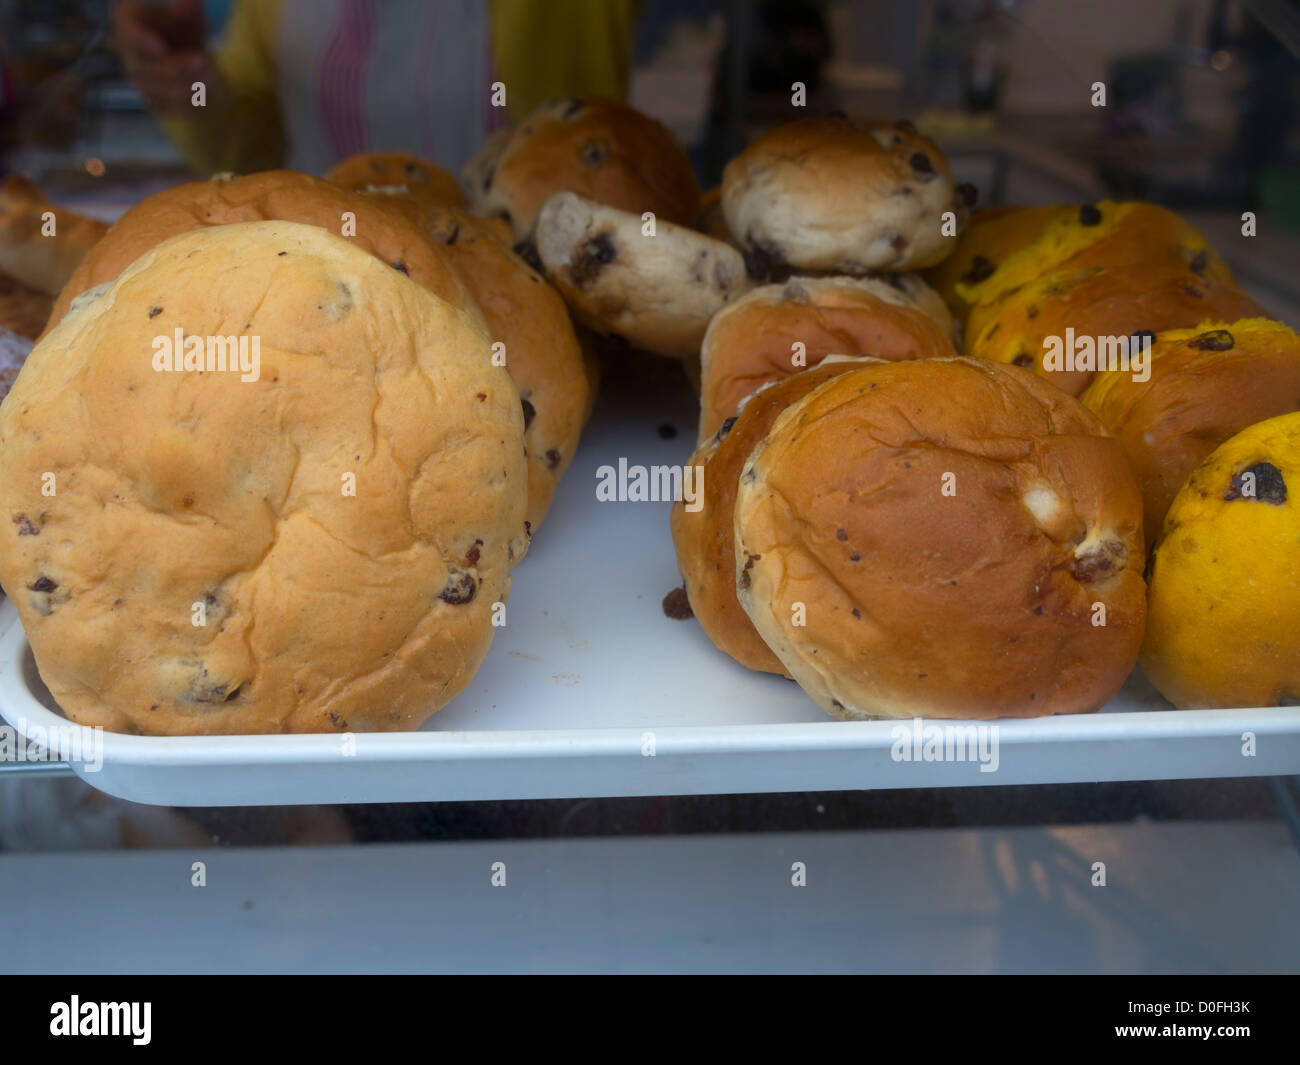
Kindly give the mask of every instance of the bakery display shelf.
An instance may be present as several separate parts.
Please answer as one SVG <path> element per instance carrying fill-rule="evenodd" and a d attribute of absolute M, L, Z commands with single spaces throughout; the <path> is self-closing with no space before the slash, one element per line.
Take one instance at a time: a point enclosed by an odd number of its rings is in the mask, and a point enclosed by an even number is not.
<path fill-rule="evenodd" d="M 686 386 L 662 372 L 607 384 L 584 442 L 527 557 L 517 569 L 506 621 L 480 670 L 462 694 L 415 733 L 167 738 L 104 734 L 101 769 L 74 762 L 72 769 L 95 787 L 126 799 L 166 805 L 250 805 L 546 798 L 867 789 L 1270 775 L 1300 773 L 1300 707 L 1184 712 L 1172 710 L 1137 673 L 1100 714 L 997 722 L 997 770 L 982 771 L 979 761 L 895 760 L 896 723 L 831 721 L 791 681 L 747 671 L 717 651 L 694 622 L 665 618 L 660 600 L 678 582 L 666 502 L 600 502 L 595 491 L 600 466 L 684 464 L 693 447 L 695 407 Z M 41 683 L 14 608 L 7 600 L 0 608 L 0 713 L 25 735 L 67 724 Z"/>

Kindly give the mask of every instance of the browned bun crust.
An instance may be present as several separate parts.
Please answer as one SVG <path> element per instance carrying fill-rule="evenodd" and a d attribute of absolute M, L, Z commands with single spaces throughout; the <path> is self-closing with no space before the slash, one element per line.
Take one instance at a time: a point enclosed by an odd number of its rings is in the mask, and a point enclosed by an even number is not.
<path fill-rule="evenodd" d="M 51 297 L 57 294 L 88 249 L 99 241 L 109 227 L 104 223 L 55 206 L 48 201 L 34 183 L 17 175 L 10 175 L 0 185 L 0 272 L 6 273 L 25 287 Z M 54 233 L 46 235 L 45 228 L 47 213 L 54 215 Z"/>
<path fill-rule="evenodd" d="M 594 385 L 566 306 L 557 292 L 501 239 L 498 225 L 453 208 L 426 211 L 426 230 L 460 273 L 483 313 L 491 341 L 505 343 L 505 367 L 519 390 L 525 418 L 525 445 L 529 458 L 527 519 L 535 532 L 549 506 L 561 476 L 574 458 L 582 429 L 594 400 Z"/>
<path fill-rule="evenodd" d="M 569 191 L 596 202 L 636 213 L 653 212 L 657 219 L 687 226 L 695 225 L 701 193 L 688 155 L 677 137 L 659 122 L 624 104 L 597 97 L 558 99 L 542 106 L 526 118 L 504 143 L 493 140 L 484 150 L 496 155 L 495 162 L 482 165 L 475 159 L 465 168 L 467 191 L 474 214 L 506 216 L 519 242 L 529 238 L 542 205 L 556 192 Z"/>
<path fill-rule="evenodd" d="M 379 197 L 363 195 L 294 171 L 276 170 L 230 179 L 183 184 L 148 197 L 123 214 L 80 263 L 54 304 L 50 328 L 62 318 L 77 295 L 114 278 L 141 254 L 167 238 L 197 228 L 249 221 L 282 220 L 318 226 L 341 236 L 345 212 L 355 216 L 355 235 L 348 238 L 352 243 L 404 273 L 431 292 L 477 318 L 479 312 L 460 277 L 441 252 L 400 207 Z"/>
<path fill-rule="evenodd" d="M 374 188 L 405 188 L 409 195 L 421 203 L 431 207 L 464 207 L 466 201 L 457 178 L 438 164 L 408 152 L 362 153 L 351 156 L 339 162 L 324 175 L 324 180 L 355 191 L 363 191 Z"/>
<path fill-rule="evenodd" d="M 857 361 L 829 362 L 788 377 L 755 393 L 690 459 L 690 465 L 703 467 L 701 509 L 689 512 L 683 500 L 674 503 L 670 520 L 679 570 L 693 614 L 709 638 L 722 651 L 751 670 L 787 675 L 785 668 L 763 641 L 737 600 L 734 543 L 734 506 L 740 470 L 755 446 L 764 438 L 774 421 L 786 407 L 832 377 L 862 363 Z"/>
<path fill-rule="evenodd" d="M 752 272 L 758 279 L 780 274 L 783 267 L 860 275 L 875 270 L 911 270 L 933 265 L 949 254 L 955 241 L 943 233 L 943 213 L 953 211 L 959 228 L 965 219 L 972 190 L 958 190 L 941 149 L 907 123 L 856 123 L 844 118 L 806 118 L 784 124 L 765 133 L 729 162 L 723 173 L 721 201 L 728 228 L 749 254 Z"/>
<path fill-rule="evenodd" d="M 922 271 L 922 277 L 942 297 L 956 320 L 963 323 L 971 304 L 956 292 L 958 284 L 972 284 L 1012 253 L 1031 243 L 1049 222 L 1075 212 L 1075 208 L 1064 206 L 1004 207 L 982 209 L 973 213 L 950 255 L 936 265 Z"/>
<path fill-rule="evenodd" d="M 820 706 L 838 717 L 1018 718 L 1097 710 L 1119 689 L 1137 660 L 1145 618 L 1140 493 L 1120 447 L 1084 407 L 1032 374 L 984 360 L 960 358 L 887 363 L 841 373 L 784 411 L 748 461 L 739 479 L 735 517 L 738 598 L 766 643 Z M 1097 603 L 1105 605 L 1105 625 L 1095 625 Z"/>
<path fill-rule="evenodd" d="M 52 297 L 28 288 L 7 275 L 0 273 L 0 326 L 32 340 L 40 334 L 49 318 L 53 303 Z"/>
<path fill-rule="evenodd" d="M 1167 511 L 1189 476 L 1218 446 L 1252 424 L 1300 409 L 1300 338 L 1283 323 L 1258 318 L 1232 322 L 1204 322 L 1193 328 L 1160 333 L 1152 347 L 1151 378 L 1137 382 L 1131 373 L 1110 371 L 1098 374 L 1081 400 L 1120 442 L 1137 477 L 1144 499 L 1144 528 L 1148 547 L 1159 537 Z"/>
<path fill-rule="evenodd" d="M 951 322 L 940 299 L 917 279 L 903 275 L 890 282 L 877 279 L 829 278 L 793 278 L 784 284 L 763 286 L 724 307 L 711 321 L 703 343 L 699 441 L 704 442 L 734 412 L 739 402 L 763 385 L 816 365 L 826 354 L 869 355 L 888 360 L 952 356 Z M 805 345 L 806 367 L 793 364 L 794 344 Z"/>

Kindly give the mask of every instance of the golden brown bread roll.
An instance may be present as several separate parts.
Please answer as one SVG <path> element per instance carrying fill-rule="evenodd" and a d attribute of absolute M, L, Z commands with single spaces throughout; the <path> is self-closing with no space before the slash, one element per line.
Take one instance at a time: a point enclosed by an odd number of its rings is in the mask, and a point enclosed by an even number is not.
<path fill-rule="evenodd" d="M 77 306 L 34 348 L 0 414 L 0 581 L 15 602 L 43 679 L 63 710 L 77 723 L 159 735 L 412 729 L 464 688 L 485 654 L 493 633 L 493 605 L 508 595 L 510 567 L 524 552 L 525 461 L 519 396 L 504 369 L 491 364 L 489 341 L 479 322 L 351 243 L 319 228 L 277 221 L 204 228 L 166 240 Z M 213 345 L 224 336 L 243 345 L 239 373 L 223 367 L 235 350 Z"/>
<path fill-rule="evenodd" d="M 952 251 L 954 239 L 943 234 L 943 215 L 949 211 L 959 232 L 974 197 L 973 186 L 957 188 L 941 150 L 907 123 L 855 123 L 845 118 L 799 119 L 771 129 L 729 162 L 723 173 L 721 203 L 729 231 L 746 250 L 752 276 L 760 279 L 809 270 L 859 275 L 878 270 L 913 270 L 936 264 Z"/>
<path fill-rule="evenodd" d="M 689 226 L 695 224 L 701 193 L 687 153 L 677 137 L 659 122 L 624 104 L 596 97 L 553 100 L 534 111 L 503 140 L 493 139 L 466 168 L 464 175 L 471 210 L 480 215 L 503 216 L 510 222 L 517 242 L 530 239 L 540 207 L 555 193 L 567 190 L 593 201 L 636 213 L 653 212 L 659 220 Z"/>
<path fill-rule="evenodd" d="M 100 240 L 109 227 L 104 223 L 55 206 L 48 202 L 33 183 L 17 175 L 10 175 L 0 186 L 0 272 L 6 273 L 24 286 L 50 297 L 57 295 L 87 251 Z M 53 214 L 53 233 L 46 233 L 46 214 Z"/>
<path fill-rule="evenodd" d="M 355 191 L 374 189 L 403 189 L 417 202 L 432 208 L 465 206 L 465 199 L 457 178 L 438 164 L 408 152 L 362 153 L 351 156 L 339 162 L 324 175 L 325 180 Z"/>
<path fill-rule="evenodd" d="M 1221 444 L 1250 425 L 1300 408 L 1300 338 L 1281 322 L 1256 318 L 1230 322 L 1204 322 L 1192 329 L 1172 330 L 1159 334 L 1153 346 L 1150 378 L 1141 382 L 1131 373 L 1109 371 L 1098 374 L 1081 398 L 1120 442 L 1138 479 L 1144 499 L 1144 527 L 1148 548 L 1159 536 L 1168 508 L 1193 471 Z"/>
<path fill-rule="evenodd" d="M 51 316 L 51 326 L 66 313 L 73 299 L 88 289 L 113 279 L 142 253 L 167 238 L 197 228 L 249 221 L 277 219 L 319 226 L 336 235 L 344 235 L 345 217 L 354 221 L 349 240 L 411 278 L 436 295 L 475 317 L 479 313 L 461 278 L 436 245 L 415 225 L 406 211 L 380 197 L 360 194 L 298 172 L 275 170 L 236 178 L 183 184 L 148 197 L 127 211 L 83 260 L 59 294 Z"/>
<path fill-rule="evenodd" d="M 741 471 L 735 508 L 738 599 L 771 650 L 823 709 L 842 718 L 890 717 L 989 718 L 1089 712 L 1098 709 L 1120 688 L 1136 660 L 1143 633 L 1145 602 L 1140 493 L 1120 447 L 1082 405 L 1034 375 L 985 360 L 962 358 L 885 363 L 838 374 L 782 413 Z"/>
<path fill-rule="evenodd" d="M 708 439 L 744 398 L 765 384 L 814 366 L 827 354 L 869 355 L 889 360 L 953 356 L 951 317 L 939 297 L 914 275 L 895 275 L 887 279 L 823 278 L 792 278 L 784 284 L 762 286 L 721 309 L 711 321 L 703 342 L 699 443 Z"/>
<path fill-rule="evenodd" d="M 580 434 L 594 400 L 594 386 L 569 314 L 559 294 L 500 238 L 497 227 L 460 209 L 428 209 L 425 214 L 426 231 L 458 270 L 482 311 L 491 341 L 504 344 L 505 366 L 520 393 L 529 463 L 527 520 L 535 532 L 549 506 L 559 481 L 577 451 Z"/>
<path fill-rule="evenodd" d="M 785 668 L 763 641 L 737 600 L 734 543 L 734 506 L 740 470 L 755 446 L 763 439 L 781 411 L 830 378 L 862 364 L 862 359 L 840 361 L 831 355 L 819 365 L 765 387 L 746 399 L 731 418 L 693 454 L 688 464 L 703 469 L 700 509 L 688 510 L 683 500 L 672 507 L 671 526 L 678 566 L 692 613 L 716 647 L 750 669 L 786 675 Z"/>

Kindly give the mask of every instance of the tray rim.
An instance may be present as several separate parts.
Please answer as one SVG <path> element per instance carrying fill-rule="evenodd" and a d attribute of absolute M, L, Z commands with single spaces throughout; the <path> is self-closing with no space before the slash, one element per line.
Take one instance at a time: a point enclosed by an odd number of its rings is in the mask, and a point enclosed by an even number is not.
<path fill-rule="evenodd" d="M 1077 742 L 1239 739 L 1244 731 L 1273 735 L 1300 734 L 1300 707 L 1264 707 L 1209 710 L 1126 711 L 1011 719 L 965 720 L 932 718 L 780 723 L 588 728 L 423 731 L 157 737 L 103 731 L 104 754 L 118 764 L 161 767 L 266 764 L 334 764 L 355 759 L 384 762 L 453 760 L 534 759 L 638 755 L 647 733 L 653 735 L 657 755 L 683 756 L 746 753 L 790 753 L 887 749 L 896 742 L 895 729 L 919 719 L 924 725 L 996 727 L 999 745 L 1023 746 Z M 12 602 L 0 602 L 0 716 L 29 738 L 35 728 L 67 727 L 90 730 L 45 707 L 24 682 L 24 660 L 31 651 Z M 342 755 L 341 740 L 351 736 L 356 755 Z"/>

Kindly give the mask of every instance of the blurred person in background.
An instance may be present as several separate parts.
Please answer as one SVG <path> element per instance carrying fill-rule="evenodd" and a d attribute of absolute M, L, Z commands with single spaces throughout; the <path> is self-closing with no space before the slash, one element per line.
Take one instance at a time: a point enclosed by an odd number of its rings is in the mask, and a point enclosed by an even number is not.
<path fill-rule="evenodd" d="M 457 171 L 493 130 L 507 124 L 506 109 L 492 106 L 492 84 L 504 84 L 509 117 L 518 119 L 549 98 L 566 95 L 626 97 L 637 0 L 235 0 L 221 43 L 213 48 L 201 0 L 121 0 L 112 11 L 112 42 L 125 70 L 188 163 L 202 174 L 223 171 L 247 172 L 284 166 L 318 175 L 343 158 L 361 152 L 410 151 Z M 206 106 L 193 106 L 195 82 L 205 85 Z"/>

